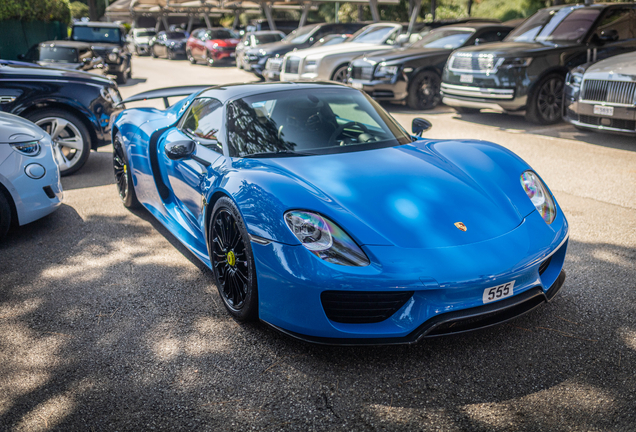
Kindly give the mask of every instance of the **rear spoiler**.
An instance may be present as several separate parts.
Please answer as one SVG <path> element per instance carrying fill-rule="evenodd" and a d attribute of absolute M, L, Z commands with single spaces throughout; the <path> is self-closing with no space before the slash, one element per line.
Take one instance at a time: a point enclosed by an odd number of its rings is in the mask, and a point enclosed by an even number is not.
<path fill-rule="evenodd" d="M 152 99 L 163 99 L 165 108 L 169 107 L 168 97 L 187 96 L 202 91 L 211 87 L 210 85 L 191 85 L 187 86 L 170 87 L 151 90 L 134 95 L 117 104 L 118 107 L 129 102 L 142 101 Z"/>

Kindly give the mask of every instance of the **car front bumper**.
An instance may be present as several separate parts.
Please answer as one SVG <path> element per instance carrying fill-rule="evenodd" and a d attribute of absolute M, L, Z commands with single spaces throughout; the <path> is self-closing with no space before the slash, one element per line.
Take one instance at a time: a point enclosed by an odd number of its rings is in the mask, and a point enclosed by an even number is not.
<path fill-rule="evenodd" d="M 636 135 L 636 104 L 630 106 L 622 104 L 614 104 L 605 102 L 583 101 L 580 98 L 580 87 L 567 84 L 564 89 L 563 114 L 565 120 L 574 125 L 581 128 L 624 135 Z M 611 115 L 595 113 L 595 107 L 611 108 Z"/>
<path fill-rule="evenodd" d="M 50 138 L 47 137 L 41 141 L 41 152 L 36 156 L 26 156 L 14 151 L 0 166 L 0 177 L 3 183 L 10 193 L 15 205 L 19 225 L 24 225 L 39 219 L 51 213 L 61 205 L 63 197 L 63 193 L 60 178 L 59 169 L 53 157 Z M 26 173 L 28 165 L 38 165 L 45 169 L 42 178 L 33 178 Z"/>
<path fill-rule="evenodd" d="M 372 263 L 365 267 L 347 267 L 326 263 L 313 255 L 301 246 L 286 245 L 272 242 L 265 245 L 252 242 L 258 278 L 260 320 L 288 334 L 314 342 L 345 345 L 407 343 L 415 342 L 423 337 L 467 331 L 492 325 L 522 314 L 554 296 L 563 283 L 562 269 L 568 242 L 568 225 L 560 210 L 555 221 L 548 226 L 536 212 L 529 214 L 518 227 L 503 236 L 484 242 L 440 249 L 405 249 L 392 246 L 362 246 Z M 404 294 L 409 298 L 386 319 L 379 322 L 356 323 L 331 320 L 323 295 L 327 293 L 371 293 L 371 302 L 377 293 Z M 484 289 L 514 281 L 513 296 L 484 304 Z M 342 302 L 343 314 L 354 313 L 359 304 Z"/>

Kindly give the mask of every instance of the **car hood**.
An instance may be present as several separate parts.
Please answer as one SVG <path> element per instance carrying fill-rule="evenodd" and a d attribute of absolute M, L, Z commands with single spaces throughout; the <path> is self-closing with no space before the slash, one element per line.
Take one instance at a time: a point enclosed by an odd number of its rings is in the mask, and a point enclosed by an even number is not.
<path fill-rule="evenodd" d="M 585 76 L 586 79 L 603 79 L 632 81 L 636 79 L 636 53 L 634 52 L 615 56 L 591 65 L 586 71 Z"/>
<path fill-rule="evenodd" d="M 290 208 L 309 205 L 305 210 L 321 211 L 320 205 L 327 203 L 324 212 L 361 244 L 381 244 L 412 248 L 433 248 L 454 246 L 482 241 L 503 235 L 517 227 L 534 208 L 519 183 L 519 174 L 526 164 L 515 156 L 501 166 L 475 147 L 459 141 L 420 142 L 389 148 L 331 155 L 266 159 L 259 160 L 287 178 L 293 178 L 305 188 L 307 194 L 320 197 L 320 204 L 313 205 L 296 199 L 285 204 Z M 455 224 L 461 222 L 466 225 L 467 232 L 460 230 Z"/>
<path fill-rule="evenodd" d="M 410 48 L 401 48 L 380 52 L 365 56 L 365 60 L 377 63 L 384 62 L 393 62 L 409 58 L 416 57 L 421 58 L 429 56 L 434 56 L 442 54 L 449 54 L 453 50 L 441 48 Z"/>
<path fill-rule="evenodd" d="M 41 140 L 45 135 L 44 131 L 33 123 L 21 117 L 5 113 L 0 113 L 0 144 L 16 143 L 25 142 L 36 140 Z"/>
<path fill-rule="evenodd" d="M 140 44 L 148 44 L 151 38 L 152 37 L 141 36 L 140 37 L 136 37 L 134 38 L 134 42 Z"/>
<path fill-rule="evenodd" d="M 576 43 L 557 43 L 539 42 L 498 42 L 462 48 L 457 51 L 467 52 L 495 54 L 501 57 L 535 56 L 545 55 L 552 51 L 562 51 L 569 47 L 576 46 Z"/>
<path fill-rule="evenodd" d="M 42 61 L 38 61 L 37 64 L 44 67 L 54 68 L 65 69 L 76 70 L 80 68 L 82 64 L 78 63 L 62 63 L 52 62 Z"/>
<path fill-rule="evenodd" d="M 248 49 L 248 53 L 253 50 L 255 54 L 260 51 L 264 51 L 268 56 L 279 54 L 280 55 L 287 53 L 296 49 L 302 49 L 307 46 L 304 44 L 293 44 L 279 41 L 265 44 L 258 45 L 255 47 L 251 47 Z"/>
<path fill-rule="evenodd" d="M 4 65 L 0 70 L 3 76 L 15 81 L 19 81 L 23 79 L 47 81 L 49 80 L 81 81 L 105 86 L 114 85 L 113 81 L 108 78 L 85 72 L 54 68 L 43 67 L 39 66 L 35 67 L 26 67 L 11 65 Z"/>
<path fill-rule="evenodd" d="M 305 49 L 297 51 L 293 55 L 294 57 L 309 58 L 323 58 L 329 55 L 346 54 L 357 53 L 372 52 L 380 50 L 388 50 L 394 47 L 389 45 L 377 44 L 359 43 L 345 42 L 340 44 Z"/>

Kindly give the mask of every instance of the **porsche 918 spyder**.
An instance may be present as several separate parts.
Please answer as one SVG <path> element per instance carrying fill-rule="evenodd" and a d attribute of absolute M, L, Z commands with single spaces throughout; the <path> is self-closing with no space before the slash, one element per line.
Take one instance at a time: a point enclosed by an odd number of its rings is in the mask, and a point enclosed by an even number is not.
<path fill-rule="evenodd" d="M 333 83 L 259 83 L 217 86 L 160 89 L 132 97 L 127 101 L 167 97 L 189 95 L 165 110 L 150 108 L 128 109 L 118 115 L 113 125 L 114 168 L 119 195 L 127 208 L 142 205 L 212 271 L 220 296 L 230 314 L 239 321 L 258 319 L 287 334 L 313 342 L 331 344 L 375 344 L 412 343 L 424 338 L 483 328 L 514 318 L 553 298 L 566 278 L 562 269 L 568 242 L 568 222 L 549 189 L 532 167 L 504 147 L 484 141 L 424 139 L 420 136 L 431 124 L 421 118 L 413 121 L 413 136 L 363 92 Z"/>

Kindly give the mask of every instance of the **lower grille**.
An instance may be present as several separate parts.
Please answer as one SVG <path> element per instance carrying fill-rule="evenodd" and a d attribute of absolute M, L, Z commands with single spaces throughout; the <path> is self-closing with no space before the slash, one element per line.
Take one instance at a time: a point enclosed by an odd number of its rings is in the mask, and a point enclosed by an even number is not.
<path fill-rule="evenodd" d="M 289 58 L 285 63 L 285 73 L 296 74 L 298 73 L 299 67 L 300 59 L 295 59 Z"/>
<path fill-rule="evenodd" d="M 549 257 L 548 259 L 541 263 L 541 264 L 539 267 L 539 274 L 541 275 L 546 271 L 550 264 L 552 257 Z"/>
<path fill-rule="evenodd" d="M 323 307 L 328 318 L 332 321 L 342 323 L 375 323 L 383 321 L 387 319 L 400 309 L 413 295 L 415 291 L 387 292 L 363 292 L 341 291 L 326 291 L 321 294 L 321 299 Z"/>
<path fill-rule="evenodd" d="M 363 67 L 357 66 L 353 66 L 352 69 L 351 76 L 353 79 L 357 79 L 372 80 L 373 66 L 367 66 Z"/>
<path fill-rule="evenodd" d="M 591 125 L 612 127 L 613 128 L 627 130 L 636 130 L 636 121 L 632 120 L 617 119 L 605 117 L 599 117 L 587 115 L 580 115 L 579 120 L 583 123 Z M 606 120 L 606 122 L 602 122 L 602 120 Z"/>

